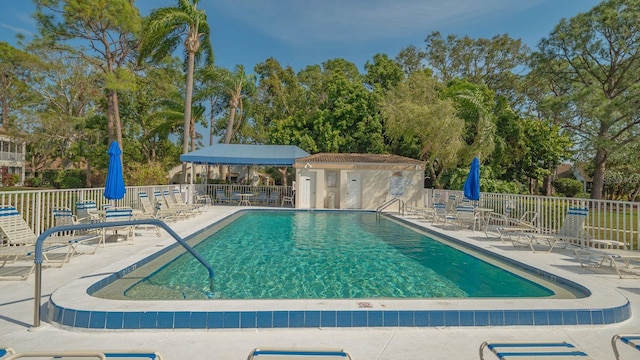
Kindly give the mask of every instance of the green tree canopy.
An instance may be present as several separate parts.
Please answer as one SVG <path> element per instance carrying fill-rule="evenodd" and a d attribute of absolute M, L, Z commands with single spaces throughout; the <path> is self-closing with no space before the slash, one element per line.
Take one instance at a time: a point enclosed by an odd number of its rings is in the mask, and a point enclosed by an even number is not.
<path fill-rule="evenodd" d="M 549 36 L 541 41 L 535 57 L 534 67 L 553 87 L 548 100 L 556 112 L 564 113 L 562 126 L 573 135 L 573 139 L 580 151 L 592 158 L 594 163 L 592 198 L 599 199 L 602 195 L 607 161 L 612 154 L 621 150 L 628 144 L 638 141 L 640 118 L 640 103 L 637 98 L 640 91 L 640 30 L 638 20 L 640 13 L 640 0 L 607 0 L 587 12 L 570 19 L 562 19 Z"/>

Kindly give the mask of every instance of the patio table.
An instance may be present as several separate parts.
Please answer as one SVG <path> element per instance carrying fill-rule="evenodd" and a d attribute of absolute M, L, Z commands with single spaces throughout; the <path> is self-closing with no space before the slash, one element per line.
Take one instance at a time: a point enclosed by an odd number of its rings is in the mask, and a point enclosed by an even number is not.
<path fill-rule="evenodd" d="M 250 199 L 255 195 L 252 193 L 243 193 L 239 194 L 240 197 L 240 201 L 238 202 L 238 206 L 246 205 L 247 206 L 251 206 Z"/>

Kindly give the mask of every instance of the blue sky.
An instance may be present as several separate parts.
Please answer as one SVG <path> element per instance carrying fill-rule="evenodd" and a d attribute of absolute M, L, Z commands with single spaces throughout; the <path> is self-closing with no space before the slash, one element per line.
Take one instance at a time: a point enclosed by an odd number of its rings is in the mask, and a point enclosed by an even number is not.
<path fill-rule="evenodd" d="M 317 1 L 292 0 L 201 0 L 199 7 L 206 11 L 211 30 L 216 65 L 229 68 L 242 63 L 248 70 L 272 56 L 284 66 L 290 65 L 298 71 L 308 65 L 319 64 L 328 59 L 343 58 L 356 64 L 360 69 L 377 53 L 384 53 L 393 58 L 402 48 L 413 45 L 423 49 L 425 37 L 434 31 L 439 31 L 444 35 L 453 34 L 475 38 L 487 38 L 506 33 L 513 38 L 520 38 L 533 49 L 543 37 L 548 35 L 561 18 L 569 18 L 598 4 L 600 0 L 369 0 L 323 0 Z M 0 0 L 0 40 L 15 45 L 15 34 L 22 33 L 29 39 L 36 32 L 35 23 L 31 16 L 35 8 L 30 0 Z M 174 5 L 176 0 L 136 0 L 135 4 L 145 16 L 154 8 Z"/>

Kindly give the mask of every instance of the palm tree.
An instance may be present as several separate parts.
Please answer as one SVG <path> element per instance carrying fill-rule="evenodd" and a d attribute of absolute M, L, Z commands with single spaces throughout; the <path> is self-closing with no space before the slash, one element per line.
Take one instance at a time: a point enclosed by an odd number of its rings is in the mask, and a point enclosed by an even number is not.
<path fill-rule="evenodd" d="M 196 8 L 200 0 L 177 0 L 177 6 L 157 9 L 152 11 L 145 25 L 140 55 L 141 60 L 151 57 L 155 62 L 172 54 L 179 45 L 184 35 L 184 47 L 187 54 L 186 65 L 186 81 L 184 115 L 183 153 L 187 153 L 189 149 L 189 135 L 191 120 L 194 70 L 196 61 L 204 54 L 206 63 L 211 64 L 213 60 L 212 47 L 210 41 L 210 31 L 205 12 Z M 183 163 L 182 181 L 186 183 L 186 163 Z"/>
<path fill-rule="evenodd" d="M 229 116 L 223 142 L 229 144 L 234 134 L 238 131 L 244 115 L 244 99 L 250 97 L 256 89 L 256 76 L 252 74 L 246 74 L 243 65 L 237 65 L 233 73 L 228 71 L 222 72 L 221 77 L 224 88 L 223 90 L 228 100 L 228 104 Z"/>
<path fill-rule="evenodd" d="M 245 113 L 244 108 L 244 100 L 252 95 L 256 88 L 256 77 L 252 74 L 246 74 L 243 65 L 237 65 L 233 73 L 229 71 L 221 71 L 220 75 L 223 86 L 223 91 L 224 95 L 228 101 L 228 116 L 225 133 L 223 140 L 223 144 L 229 144 L 232 138 L 238 131 Z M 226 168 L 221 168 L 221 178 L 226 179 Z"/>

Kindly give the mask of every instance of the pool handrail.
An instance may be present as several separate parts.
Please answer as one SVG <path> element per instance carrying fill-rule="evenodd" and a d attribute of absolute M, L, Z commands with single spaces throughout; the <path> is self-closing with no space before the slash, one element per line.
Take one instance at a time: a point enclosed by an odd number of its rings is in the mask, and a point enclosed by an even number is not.
<path fill-rule="evenodd" d="M 43 251 L 43 243 L 49 236 L 59 232 L 94 229 L 100 229 L 110 227 L 134 226 L 134 228 L 139 225 L 154 225 L 164 229 L 183 247 L 203 265 L 207 268 L 209 275 L 209 287 L 211 292 L 213 292 L 213 280 L 214 272 L 212 266 L 199 254 L 190 246 L 172 229 L 167 224 L 160 220 L 156 219 L 143 219 L 139 220 L 134 220 L 94 223 L 79 224 L 55 226 L 47 229 L 40 234 L 35 244 L 35 253 L 34 257 L 35 269 L 35 287 L 34 310 L 34 329 L 40 326 L 41 287 L 42 275 Z"/>

